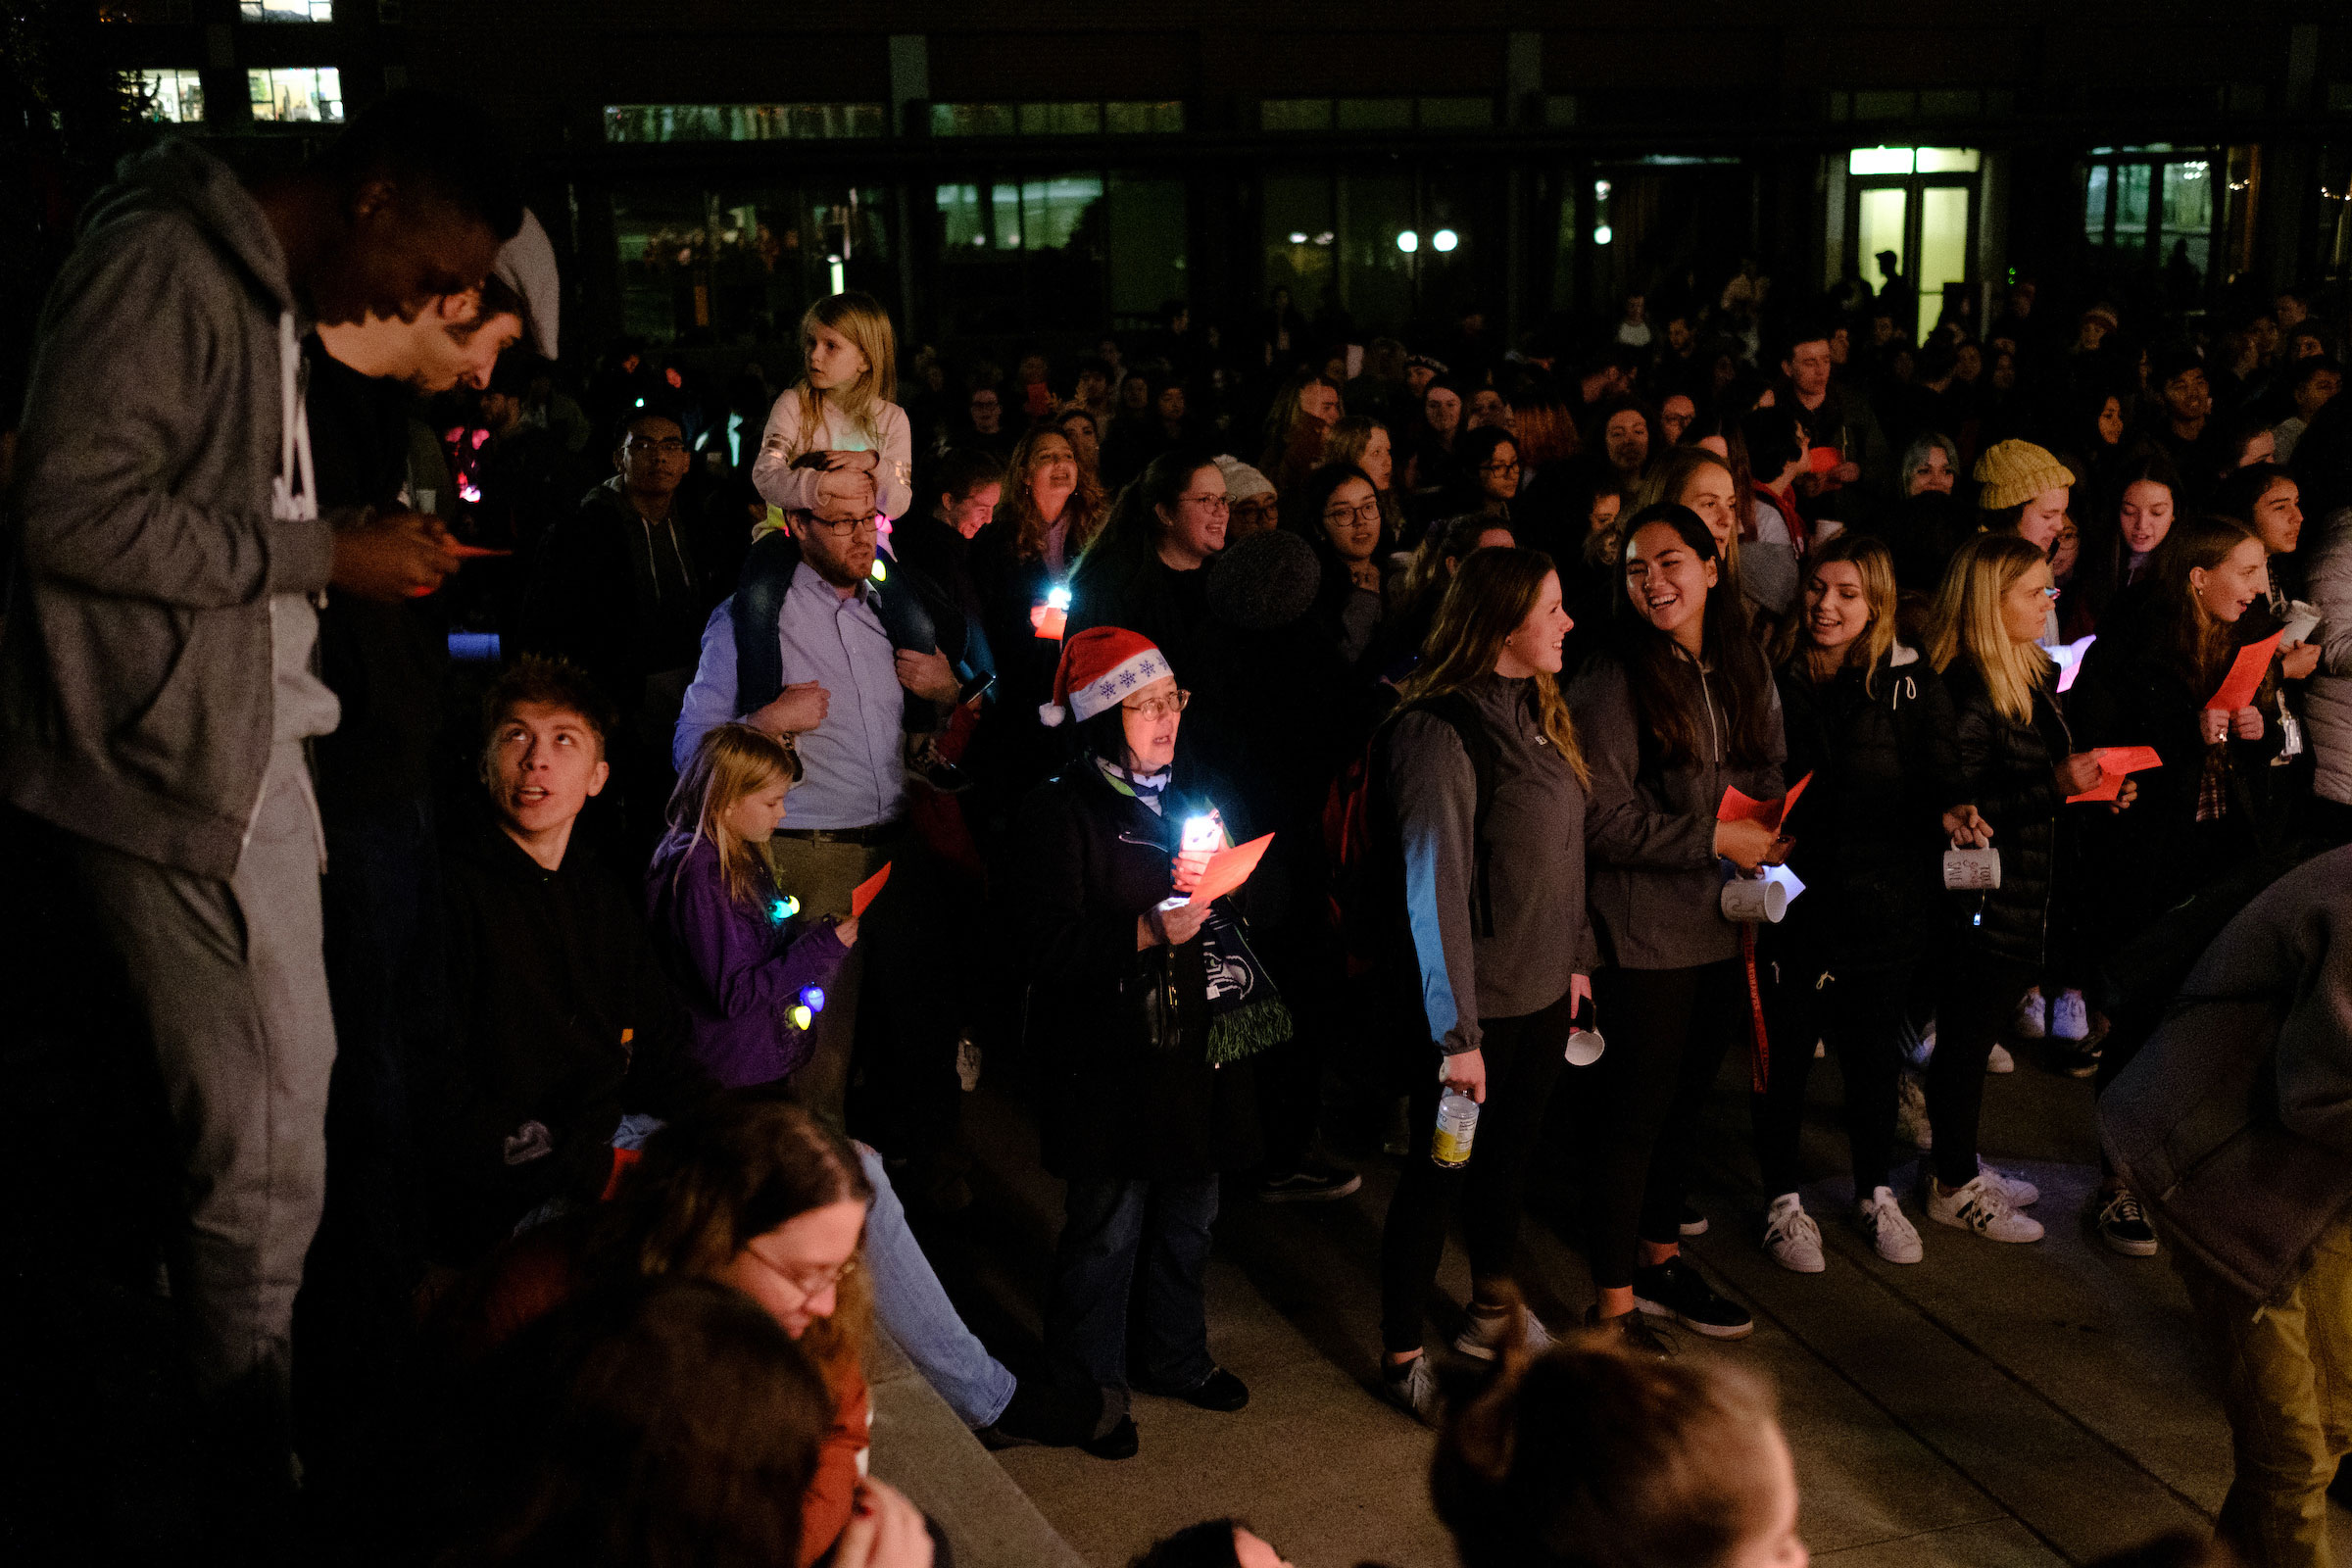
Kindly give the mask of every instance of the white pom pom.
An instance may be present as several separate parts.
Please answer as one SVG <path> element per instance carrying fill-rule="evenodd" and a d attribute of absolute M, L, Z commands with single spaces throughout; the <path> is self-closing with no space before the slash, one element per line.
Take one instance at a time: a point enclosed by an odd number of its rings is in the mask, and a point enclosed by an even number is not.
<path fill-rule="evenodd" d="M 1048 727 L 1056 727 L 1063 723 L 1067 716 L 1067 710 L 1059 705 L 1042 705 L 1038 710 L 1041 723 Z"/>

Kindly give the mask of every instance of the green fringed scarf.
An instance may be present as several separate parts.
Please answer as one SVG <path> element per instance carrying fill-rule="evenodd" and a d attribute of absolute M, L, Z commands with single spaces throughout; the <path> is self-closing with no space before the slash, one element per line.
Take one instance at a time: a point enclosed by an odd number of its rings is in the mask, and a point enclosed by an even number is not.
<path fill-rule="evenodd" d="M 1240 923 L 1221 908 L 1213 906 L 1200 932 L 1206 975 L 1209 1021 L 1206 1055 L 1213 1066 L 1243 1060 L 1291 1039 L 1295 1023 L 1269 977 L 1245 941 Z"/>

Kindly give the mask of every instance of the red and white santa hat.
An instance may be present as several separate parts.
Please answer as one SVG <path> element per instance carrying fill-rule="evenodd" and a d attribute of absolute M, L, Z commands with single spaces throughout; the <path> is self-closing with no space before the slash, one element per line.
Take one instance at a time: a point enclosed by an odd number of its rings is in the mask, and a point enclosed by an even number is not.
<path fill-rule="evenodd" d="M 1125 701 L 1133 693 L 1173 673 L 1165 658 L 1152 642 L 1138 634 L 1117 627 L 1102 626 L 1084 630 L 1066 639 L 1053 686 L 1054 702 L 1039 709 L 1041 722 L 1056 727 L 1072 715 L 1081 723 Z"/>

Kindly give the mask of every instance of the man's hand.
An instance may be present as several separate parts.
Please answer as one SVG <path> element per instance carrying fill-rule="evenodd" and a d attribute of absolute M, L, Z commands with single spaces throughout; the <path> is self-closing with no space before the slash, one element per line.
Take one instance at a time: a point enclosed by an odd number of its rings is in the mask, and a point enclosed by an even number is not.
<path fill-rule="evenodd" d="M 2110 805 L 2110 812 L 2119 812 L 2131 807 L 2136 799 L 2138 791 L 2135 779 L 2127 776 L 2120 787 L 2117 798 Z"/>
<path fill-rule="evenodd" d="M 2058 791 L 2062 799 L 2085 793 L 2100 782 L 2103 771 L 2096 755 L 2088 752 L 2070 754 L 2055 771 Z"/>
<path fill-rule="evenodd" d="M 917 696 L 939 703 L 953 705 L 960 697 L 961 686 L 945 655 L 937 651 L 918 653 L 903 649 L 895 655 L 896 675 L 901 685 Z"/>
<path fill-rule="evenodd" d="M 820 726 L 829 711 L 829 692 L 819 683 L 811 681 L 787 686 L 776 700 L 746 715 L 746 722 L 767 734 L 778 737 L 812 730 Z"/>
<path fill-rule="evenodd" d="M 360 597 L 388 602 L 430 594 L 462 564 L 439 519 L 415 513 L 392 513 L 357 528 L 334 533 L 330 584 Z"/>
<path fill-rule="evenodd" d="M 1964 805 L 1942 814 L 1942 826 L 1954 848 L 1982 848 L 1989 846 L 1993 833 L 1992 827 L 1973 805 Z"/>
<path fill-rule="evenodd" d="M 1440 1068 L 1441 1087 L 1467 1095 L 1475 1102 L 1483 1104 L 1487 1086 L 1487 1074 L 1482 1052 L 1476 1049 L 1443 1056 Z"/>
<path fill-rule="evenodd" d="M 2320 660 L 2321 650 L 2318 644 L 2299 643 L 2284 650 L 2281 661 L 2282 678 L 2298 680 L 2307 678 L 2317 669 Z"/>
<path fill-rule="evenodd" d="M 830 523 L 855 521 L 873 515 L 876 506 L 876 487 L 872 473 L 859 469 L 825 470 L 819 478 L 814 514 L 818 520 Z"/>

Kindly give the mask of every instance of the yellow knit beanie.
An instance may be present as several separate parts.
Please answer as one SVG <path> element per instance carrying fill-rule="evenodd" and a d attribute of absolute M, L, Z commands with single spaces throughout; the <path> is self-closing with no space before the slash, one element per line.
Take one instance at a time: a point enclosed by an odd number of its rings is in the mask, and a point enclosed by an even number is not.
<path fill-rule="evenodd" d="M 2072 486 L 2076 479 L 2067 466 L 2044 448 L 2020 439 L 2011 439 L 1994 444 L 1981 455 L 1974 468 L 1974 476 L 1982 485 L 1977 505 L 1984 511 L 1999 511 L 2025 503 L 2047 490 Z"/>

